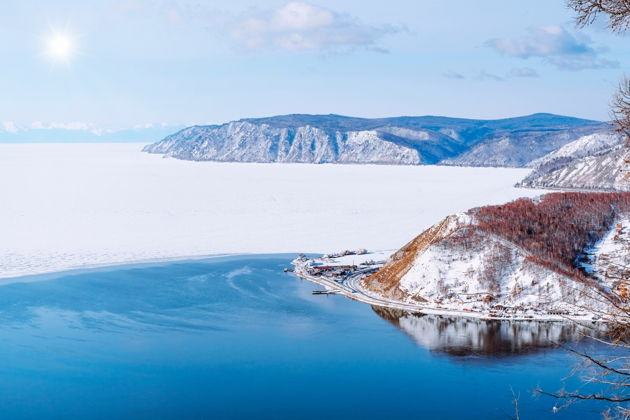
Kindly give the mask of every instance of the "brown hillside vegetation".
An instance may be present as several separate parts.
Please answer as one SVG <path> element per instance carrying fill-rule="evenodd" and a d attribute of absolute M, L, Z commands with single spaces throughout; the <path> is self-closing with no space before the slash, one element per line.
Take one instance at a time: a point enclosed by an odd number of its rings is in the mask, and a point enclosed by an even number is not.
<path fill-rule="evenodd" d="M 579 275 L 575 267 L 576 260 L 585 248 L 599 240 L 610 228 L 618 214 L 630 211 L 630 193 L 553 193 L 541 197 L 539 201 L 521 199 L 502 205 L 477 208 L 468 212 L 476 218 L 478 228 L 498 235 L 522 247 L 534 255 L 538 262 L 561 271 L 573 271 L 573 275 Z"/>
<path fill-rule="evenodd" d="M 496 237 L 520 247 L 527 255 L 527 262 L 548 268 L 560 274 L 579 280 L 586 280 L 585 275 L 576 268 L 576 260 L 587 248 L 603 237 L 620 213 L 630 212 L 630 193 L 550 193 L 536 200 L 521 199 L 502 205 L 487 206 L 468 210 L 469 222 L 451 216 L 423 232 L 394 254 L 383 268 L 364 281 L 365 286 L 377 293 L 396 299 L 404 299 L 406 293 L 399 288 L 400 280 L 409 272 L 417 258 L 431 247 L 441 247 L 454 258 L 462 252 L 480 252 L 489 246 L 505 248 L 502 252 L 495 252 L 485 266 L 486 270 L 493 269 L 490 282 L 496 286 L 502 270 L 501 264 L 510 264 L 509 249 L 490 238 Z M 414 295 L 410 298 L 422 301 L 423 297 Z"/>

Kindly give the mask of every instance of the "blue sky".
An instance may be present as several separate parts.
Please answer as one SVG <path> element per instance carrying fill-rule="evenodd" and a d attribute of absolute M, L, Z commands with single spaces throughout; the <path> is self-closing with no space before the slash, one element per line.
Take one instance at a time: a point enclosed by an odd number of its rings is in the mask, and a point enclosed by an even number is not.
<path fill-rule="evenodd" d="M 67 127 L 77 129 L 116 129 L 155 124 L 193 124 L 218 123 L 240 118 L 292 113 L 332 113 L 368 117 L 404 115 L 441 115 L 477 118 L 498 118 L 540 112 L 547 112 L 606 120 L 611 95 L 630 60 L 630 39 L 609 33 L 603 21 L 581 31 L 574 27 L 572 12 L 565 7 L 565 0 L 480 0 L 391 0 L 387 1 L 319 0 L 304 2 L 231 0 L 227 1 L 161 0 L 14 0 L 1 4 L 0 25 L 0 93 L 0 129 L 11 130 L 30 127 Z M 50 38 L 61 33 L 72 42 L 71 52 L 63 59 L 51 55 Z"/>

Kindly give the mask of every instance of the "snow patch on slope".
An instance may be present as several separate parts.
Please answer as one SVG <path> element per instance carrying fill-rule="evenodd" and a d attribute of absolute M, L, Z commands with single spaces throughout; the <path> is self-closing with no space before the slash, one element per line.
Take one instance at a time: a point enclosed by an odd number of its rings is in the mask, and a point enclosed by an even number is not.
<path fill-rule="evenodd" d="M 622 282 L 630 281 L 630 213 L 621 216 L 615 223 L 613 227 L 596 246 L 593 253 L 594 258 L 593 271 L 601 281 L 605 283 L 607 287 L 618 292 Z"/>

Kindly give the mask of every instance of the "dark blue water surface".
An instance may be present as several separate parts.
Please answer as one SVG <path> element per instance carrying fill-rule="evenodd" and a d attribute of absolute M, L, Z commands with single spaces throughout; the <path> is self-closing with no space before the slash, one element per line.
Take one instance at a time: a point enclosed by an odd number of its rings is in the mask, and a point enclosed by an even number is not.
<path fill-rule="evenodd" d="M 573 339 L 577 335 L 573 326 L 496 323 L 419 316 L 378 309 L 337 296 L 311 295 L 314 285 L 282 272 L 293 256 L 279 255 L 218 258 L 191 262 L 63 273 L 0 286 L 0 418 L 340 418 L 505 419 L 513 414 L 511 389 L 520 396 L 521 419 L 599 418 L 602 407 L 584 402 L 552 414 L 553 400 L 547 397 L 535 397 L 528 391 L 540 386 L 555 392 L 576 361 L 566 350 L 546 347 L 552 341 Z"/>

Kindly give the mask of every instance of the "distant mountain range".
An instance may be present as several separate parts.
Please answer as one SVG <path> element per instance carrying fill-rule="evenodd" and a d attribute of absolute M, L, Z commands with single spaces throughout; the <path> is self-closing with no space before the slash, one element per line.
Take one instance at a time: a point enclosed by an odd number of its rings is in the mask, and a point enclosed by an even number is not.
<path fill-rule="evenodd" d="M 116 130 L 98 130 L 86 128 L 75 129 L 65 128 L 33 128 L 9 130 L 3 130 L 0 126 L 0 143 L 70 143 L 93 142 L 140 142 L 145 143 L 154 142 L 166 136 L 176 130 L 182 128 L 181 126 L 174 126 L 160 126 L 136 128 Z"/>
<path fill-rule="evenodd" d="M 610 130 L 606 123 L 550 114 L 540 114 L 497 120 L 476 120 L 431 116 L 366 119 L 334 115 L 310 115 L 297 114 L 264 118 L 239 120 L 220 125 L 194 126 L 186 128 L 144 148 L 144 151 L 185 160 L 239 162 L 360 163 L 391 164 L 442 164 L 447 165 L 523 167 L 540 158 L 583 136 Z"/>

